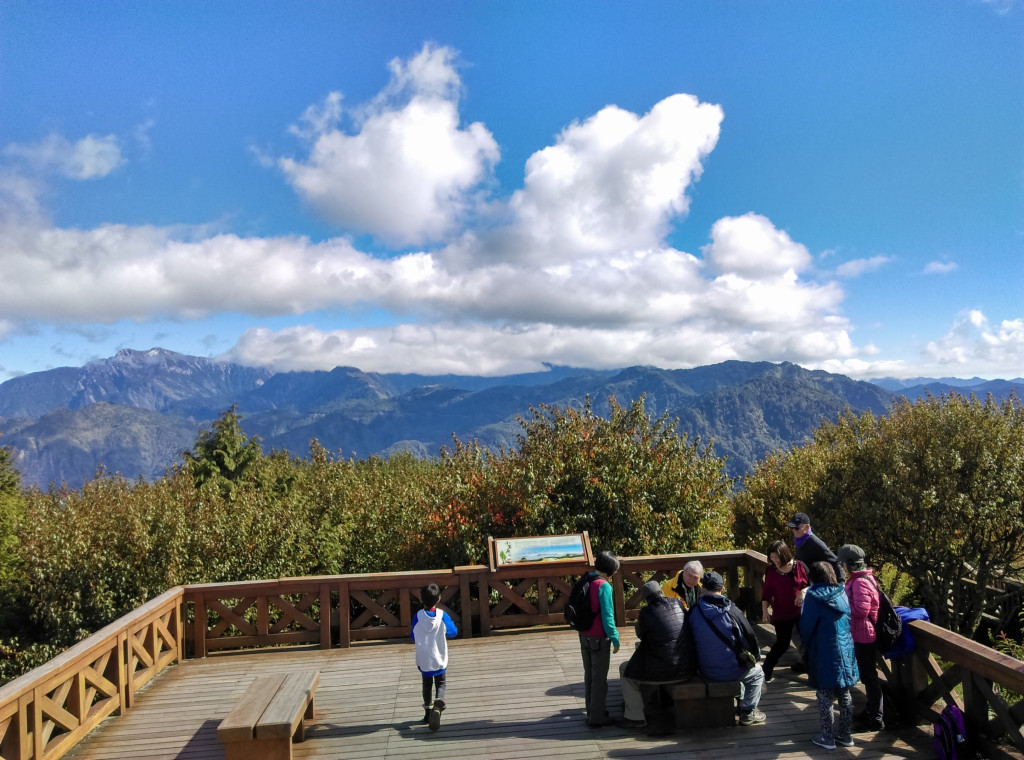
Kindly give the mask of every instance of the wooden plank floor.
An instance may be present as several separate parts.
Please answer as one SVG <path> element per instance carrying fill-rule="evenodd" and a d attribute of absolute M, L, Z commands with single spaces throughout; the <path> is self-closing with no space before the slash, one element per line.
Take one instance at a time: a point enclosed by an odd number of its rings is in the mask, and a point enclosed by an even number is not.
<path fill-rule="evenodd" d="M 793 676 L 787 667 L 793 651 L 784 659 L 759 706 L 768 716 L 766 725 L 657 734 L 656 725 L 636 732 L 615 728 L 589 729 L 584 722 L 582 671 L 576 635 L 566 629 L 548 629 L 451 642 L 446 713 L 438 733 L 416 723 L 422 716 L 420 684 L 412 643 L 363 644 L 347 650 L 278 650 L 244 654 L 223 654 L 170 667 L 139 695 L 134 709 L 126 716 L 110 718 L 67 755 L 76 760 L 150 759 L 219 760 L 225 756 L 215 734 L 216 726 L 253 678 L 266 673 L 313 667 L 322 670 L 316 698 L 317 717 L 308 730 L 306 742 L 294 745 L 295 759 L 381 758 L 417 760 L 428 757 L 474 760 L 548 758 L 561 760 L 640 757 L 747 758 L 758 760 L 846 755 L 862 758 L 905 757 L 931 754 L 930 726 L 855 735 L 856 747 L 829 753 L 809 741 L 819 726 L 814 693 L 807 688 L 805 676 Z M 632 628 L 624 629 L 622 652 L 613 656 L 612 676 L 633 647 Z M 609 712 L 622 715 L 617 677 L 610 680 Z M 863 707 L 863 691 L 855 692 L 855 710 Z"/>

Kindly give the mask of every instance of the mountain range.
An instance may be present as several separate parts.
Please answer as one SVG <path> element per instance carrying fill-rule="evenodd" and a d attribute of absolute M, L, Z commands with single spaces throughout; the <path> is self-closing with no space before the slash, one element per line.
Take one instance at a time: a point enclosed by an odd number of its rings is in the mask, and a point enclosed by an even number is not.
<path fill-rule="evenodd" d="M 19 376 L 0 384 L 0 444 L 12 448 L 24 484 L 46 488 L 51 482 L 77 488 L 100 469 L 130 477 L 159 478 L 193 446 L 199 432 L 234 405 L 247 435 L 259 436 L 266 451 L 283 449 L 304 457 L 313 438 L 343 457 L 385 456 L 403 448 L 421 456 L 433 456 L 455 436 L 464 441 L 475 439 L 486 447 L 514 446 L 521 431 L 516 415 L 527 416 L 531 405 L 581 406 L 589 395 L 595 413 L 607 415 L 610 396 L 624 406 L 644 395 L 647 412 L 679 419 L 679 431 L 714 442 L 715 454 L 728 456 L 726 468 L 732 477 L 740 477 L 769 451 L 801 444 L 823 420 L 833 420 L 846 408 L 883 414 L 899 394 L 909 398 L 953 392 L 1003 397 L 1024 390 L 1024 379 L 1001 381 L 917 378 L 911 382 L 886 377 L 870 383 L 786 363 L 732 361 L 685 370 L 634 367 L 617 370 L 590 370 L 553 366 L 542 372 L 492 378 L 369 373 L 347 366 L 327 371 L 275 372 L 152 348 L 148 351 L 122 350 L 116 356 L 77 368 L 65 367 Z"/>

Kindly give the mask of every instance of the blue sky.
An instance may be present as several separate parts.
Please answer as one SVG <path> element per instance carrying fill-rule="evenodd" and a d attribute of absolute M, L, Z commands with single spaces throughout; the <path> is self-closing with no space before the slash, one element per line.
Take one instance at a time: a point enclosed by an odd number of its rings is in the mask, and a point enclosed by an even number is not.
<path fill-rule="evenodd" d="M 1024 376 L 1024 5 L 1013 0 L 910 2 L 429 2 L 59 2 L 7 0 L 0 7 L 0 379 L 153 347 L 287 370 L 355 366 L 367 371 L 498 375 L 540 369 L 546 364 L 609 368 L 638 364 L 680 369 L 732 359 L 787 361 L 862 378 L 890 376 Z"/>

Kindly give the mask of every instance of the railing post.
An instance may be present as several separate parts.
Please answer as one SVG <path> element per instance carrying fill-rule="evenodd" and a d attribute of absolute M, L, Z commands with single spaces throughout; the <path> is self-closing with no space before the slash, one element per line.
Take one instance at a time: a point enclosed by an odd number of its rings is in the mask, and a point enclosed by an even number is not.
<path fill-rule="evenodd" d="M 195 655 L 196 658 L 205 658 L 206 654 L 207 612 L 205 597 L 205 592 L 199 591 L 193 596 L 194 608 L 194 618 L 193 623 Z"/>
<path fill-rule="evenodd" d="M 480 635 L 484 637 L 489 636 L 491 632 L 489 598 L 490 600 L 490 581 L 491 571 L 488 569 L 480 572 L 478 576 L 478 593 L 480 629 Z"/>
<path fill-rule="evenodd" d="M 348 581 L 341 580 L 338 587 L 339 591 L 339 623 L 338 627 L 339 631 L 339 648 L 349 648 L 351 644 L 351 604 Z"/>
<path fill-rule="evenodd" d="M 473 637 L 473 620 L 474 616 L 471 595 L 470 570 L 469 566 L 455 567 L 455 572 L 459 578 L 460 596 L 461 624 L 461 636 L 468 639 Z"/>
<path fill-rule="evenodd" d="M 331 621 L 332 617 L 330 584 L 322 581 L 319 585 L 320 611 L 320 649 L 330 649 L 332 641 L 331 630 Z"/>
<path fill-rule="evenodd" d="M 617 572 L 611 578 L 613 589 L 614 613 L 616 626 L 621 626 L 625 625 L 625 604 L 624 581 L 623 576 L 621 572 Z"/>

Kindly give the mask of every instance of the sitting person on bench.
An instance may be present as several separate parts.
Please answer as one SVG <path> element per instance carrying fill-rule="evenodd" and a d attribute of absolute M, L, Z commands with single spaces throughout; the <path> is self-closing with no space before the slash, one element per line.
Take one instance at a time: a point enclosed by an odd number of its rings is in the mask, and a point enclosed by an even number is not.
<path fill-rule="evenodd" d="M 684 632 L 685 613 L 680 600 L 665 597 L 658 582 L 650 581 L 641 588 L 646 605 L 640 611 L 635 628 L 639 643 L 629 660 L 620 664 L 621 688 L 624 699 L 624 716 L 617 724 L 630 729 L 646 726 L 641 682 L 677 682 L 690 680 L 696 674 L 696 664 L 691 639 Z"/>
<path fill-rule="evenodd" d="M 701 583 L 704 594 L 692 612 L 687 615 L 687 624 L 692 627 L 699 673 L 708 682 L 741 681 L 742 691 L 739 702 L 739 724 L 744 726 L 765 723 L 765 715 L 757 709 L 764 681 L 764 673 L 759 663 L 760 649 L 751 625 L 740 610 L 723 594 L 724 583 L 720 573 L 712 571 L 704 574 Z"/>

